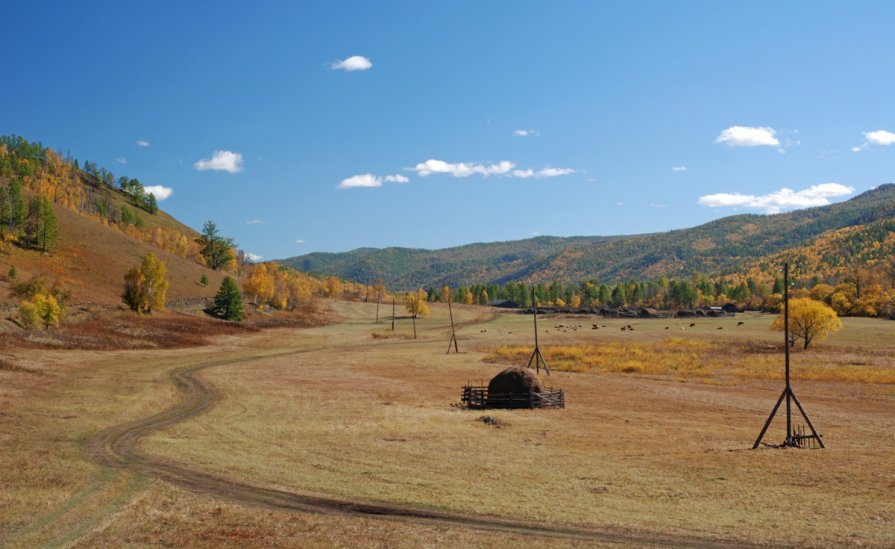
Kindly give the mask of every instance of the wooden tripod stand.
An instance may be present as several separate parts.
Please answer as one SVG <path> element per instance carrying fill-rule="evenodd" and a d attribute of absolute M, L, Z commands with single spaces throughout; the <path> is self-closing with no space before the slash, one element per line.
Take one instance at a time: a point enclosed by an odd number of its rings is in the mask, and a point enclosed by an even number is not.
<path fill-rule="evenodd" d="M 753 450 L 759 447 L 782 402 L 786 400 L 786 437 L 782 445 L 784 447 L 800 447 L 803 440 L 815 439 L 820 448 L 825 448 L 823 441 L 791 387 L 790 378 L 790 349 L 791 345 L 789 327 L 789 265 L 785 262 L 784 267 L 784 322 L 785 344 L 785 388 L 777 401 L 753 446 Z M 812 434 L 793 434 L 791 402 L 794 402 L 809 428 Z"/>
<path fill-rule="evenodd" d="M 551 375 L 550 370 L 539 348 L 537 320 L 537 303 L 535 299 L 535 294 L 534 287 L 531 288 L 531 298 L 534 314 L 534 324 L 535 348 L 528 362 L 528 368 L 531 368 L 533 362 L 535 363 L 536 371 L 538 374 L 542 364 L 548 375 Z"/>

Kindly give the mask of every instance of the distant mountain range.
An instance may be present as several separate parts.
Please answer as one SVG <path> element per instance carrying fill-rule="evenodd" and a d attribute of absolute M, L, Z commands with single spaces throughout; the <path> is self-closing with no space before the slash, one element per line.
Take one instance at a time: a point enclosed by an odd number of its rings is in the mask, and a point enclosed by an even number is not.
<path fill-rule="evenodd" d="M 726 217 L 693 228 L 640 235 L 601 237 L 543 237 L 507 242 L 479 243 L 437 250 L 392 247 L 383 249 L 362 248 L 342 253 L 313 253 L 281 260 L 281 264 L 310 272 L 336 275 L 348 280 L 370 284 L 380 277 L 390 288 L 439 287 L 444 284 L 458 286 L 476 283 L 503 283 L 520 280 L 538 281 L 555 280 L 570 282 L 592 279 L 608 282 L 633 279 L 642 280 L 653 279 L 663 274 L 672 277 L 698 273 L 712 275 L 731 273 L 766 256 L 778 256 L 787 250 L 809 246 L 832 231 L 895 219 L 895 184 L 889 183 L 841 203 L 772 215 L 744 214 Z"/>

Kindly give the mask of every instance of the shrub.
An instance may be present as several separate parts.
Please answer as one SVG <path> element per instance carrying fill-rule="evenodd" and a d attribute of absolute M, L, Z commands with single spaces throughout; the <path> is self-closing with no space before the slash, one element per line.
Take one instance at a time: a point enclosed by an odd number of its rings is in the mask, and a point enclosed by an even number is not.
<path fill-rule="evenodd" d="M 214 299 L 214 315 L 225 320 L 240 321 L 243 319 L 243 301 L 237 284 L 231 277 L 227 276 L 223 280 L 219 290 Z"/>

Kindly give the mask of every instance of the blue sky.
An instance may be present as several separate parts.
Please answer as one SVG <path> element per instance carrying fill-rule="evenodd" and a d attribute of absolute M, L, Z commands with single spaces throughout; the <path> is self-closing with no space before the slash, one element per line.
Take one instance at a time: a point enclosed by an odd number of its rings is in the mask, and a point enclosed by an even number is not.
<path fill-rule="evenodd" d="M 196 2 L 20 3 L 4 6 L 0 29 L 5 46 L 0 97 L 0 133 L 16 133 L 174 193 L 159 204 L 193 228 L 212 218 L 248 252 L 267 259 L 369 246 L 443 247 L 473 242 L 522 239 L 537 235 L 600 235 L 642 233 L 688 227 L 738 212 L 771 212 L 844 199 L 895 179 L 895 54 L 895 2 L 636 2 Z"/>

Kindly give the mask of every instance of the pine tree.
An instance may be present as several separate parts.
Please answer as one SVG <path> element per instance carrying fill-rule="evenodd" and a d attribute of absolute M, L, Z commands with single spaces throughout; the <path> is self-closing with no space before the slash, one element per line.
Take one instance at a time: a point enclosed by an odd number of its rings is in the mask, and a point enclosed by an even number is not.
<path fill-rule="evenodd" d="M 231 277 L 227 276 L 223 280 L 219 290 L 214 299 L 214 315 L 220 318 L 240 322 L 243 318 L 243 300 L 237 284 Z"/>
<path fill-rule="evenodd" d="M 58 237 L 58 225 L 54 208 L 48 197 L 40 195 L 33 195 L 29 201 L 28 214 L 24 224 L 25 242 L 28 246 L 34 247 L 46 252 L 53 248 Z"/>
<path fill-rule="evenodd" d="M 220 236 L 217 226 L 213 221 L 209 220 L 204 224 L 200 238 L 195 241 L 202 246 L 200 253 L 205 259 L 208 266 L 215 270 L 217 270 L 228 265 L 233 259 L 232 249 L 236 246 L 233 239 Z"/>
<path fill-rule="evenodd" d="M 158 207 L 157 200 L 153 193 L 149 193 L 146 197 L 146 208 L 149 213 L 154 215 L 158 211 Z"/>
<path fill-rule="evenodd" d="M 17 178 L 13 178 L 9 184 L 8 193 L 8 205 L 7 209 L 8 215 L 7 226 L 11 234 L 18 236 L 24 223 L 25 215 L 25 206 L 22 192 L 21 183 Z"/>

